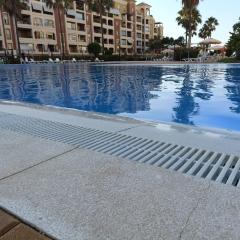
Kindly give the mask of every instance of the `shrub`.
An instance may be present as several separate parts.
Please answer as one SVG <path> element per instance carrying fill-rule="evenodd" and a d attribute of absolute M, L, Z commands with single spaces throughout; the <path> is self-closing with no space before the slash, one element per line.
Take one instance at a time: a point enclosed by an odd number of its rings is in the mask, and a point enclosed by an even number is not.
<path fill-rule="evenodd" d="M 112 56 L 113 52 L 111 51 L 113 50 L 107 49 L 104 50 L 104 55 L 108 56 Z"/>
<path fill-rule="evenodd" d="M 177 48 L 176 50 L 175 48 L 174 59 L 176 61 L 180 61 L 185 58 L 188 58 L 188 49 L 186 48 Z M 195 58 L 197 57 L 199 53 L 199 49 L 195 48 L 194 49 L 190 49 L 189 53 L 189 57 L 191 58 Z"/>
<path fill-rule="evenodd" d="M 87 46 L 87 48 L 89 53 L 95 55 L 93 56 L 98 57 L 100 52 L 101 52 L 101 47 L 99 43 L 95 42 L 91 43 Z"/>
<path fill-rule="evenodd" d="M 218 61 L 221 63 L 240 63 L 240 58 L 239 60 L 236 58 L 235 58 L 228 57 L 224 58 Z"/>

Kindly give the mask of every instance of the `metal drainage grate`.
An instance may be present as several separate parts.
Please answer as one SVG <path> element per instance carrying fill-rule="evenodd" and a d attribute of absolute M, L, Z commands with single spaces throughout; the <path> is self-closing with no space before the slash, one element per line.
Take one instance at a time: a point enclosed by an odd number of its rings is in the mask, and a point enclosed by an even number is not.
<path fill-rule="evenodd" d="M 26 134 L 75 146 L 92 150 L 99 152 L 140 162 L 172 170 L 186 174 L 214 181 L 239 187 L 240 185 L 240 157 L 211 151 L 174 144 L 135 137 L 122 134 L 75 126 L 67 124 L 44 120 L 10 114 L 6 114 L 0 113 L 0 128 Z"/>

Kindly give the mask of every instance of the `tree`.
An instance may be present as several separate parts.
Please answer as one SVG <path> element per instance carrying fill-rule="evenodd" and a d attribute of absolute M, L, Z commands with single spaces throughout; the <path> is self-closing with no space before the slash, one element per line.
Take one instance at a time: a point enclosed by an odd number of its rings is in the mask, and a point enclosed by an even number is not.
<path fill-rule="evenodd" d="M 201 29 L 199 30 L 199 34 L 198 34 L 200 38 L 206 39 L 207 37 L 211 37 L 212 35 L 212 31 L 213 33 L 216 29 L 216 26 L 220 25 L 219 24 L 217 19 L 213 17 L 209 17 L 211 18 L 208 18 Z"/>
<path fill-rule="evenodd" d="M 219 24 L 217 19 L 213 17 L 210 17 L 206 22 L 206 24 L 208 28 L 208 37 L 211 37 L 212 35 L 212 31 L 213 33 L 216 29 L 216 26 L 220 25 Z"/>
<path fill-rule="evenodd" d="M 164 37 L 162 38 L 150 39 L 149 42 L 149 49 L 152 50 L 159 50 L 165 47 L 165 46 L 172 45 L 176 42 L 175 41 L 174 38 L 170 37 Z"/>
<path fill-rule="evenodd" d="M 103 15 L 105 15 L 108 11 L 109 13 L 110 8 L 114 6 L 113 0 L 86 0 L 84 1 L 88 6 L 89 10 L 93 11 L 99 14 L 100 16 L 101 31 L 102 39 L 101 44 L 102 42 L 102 53 L 104 53 L 104 36 L 103 19 Z"/>
<path fill-rule="evenodd" d="M 189 10 L 185 8 L 183 8 L 178 12 L 178 16 L 176 19 L 177 23 L 182 26 L 185 30 L 185 33 L 186 45 L 188 45 L 188 38 L 191 33 L 191 37 L 195 35 L 196 35 L 197 26 L 202 22 L 201 17 L 201 15 L 197 8 L 195 8 L 193 9 L 191 15 Z M 190 45 L 191 47 L 191 44 Z"/>
<path fill-rule="evenodd" d="M 177 16 L 176 20 L 178 24 L 178 25 L 182 26 L 185 30 L 185 36 L 186 46 L 187 44 L 188 28 L 188 23 L 187 10 L 186 12 L 184 8 L 178 12 L 178 16 Z"/>
<path fill-rule="evenodd" d="M 228 49 L 233 53 L 234 52 L 236 52 L 236 55 L 237 59 L 240 59 L 240 17 L 239 20 L 236 24 L 233 25 L 233 30 L 234 31 L 230 32 L 230 38 L 227 44 Z"/>
<path fill-rule="evenodd" d="M 14 25 L 14 29 L 13 30 L 15 34 L 17 43 L 17 52 L 20 59 L 21 55 L 21 48 L 20 44 L 19 35 L 17 27 L 17 21 L 21 19 L 22 17 L 21 12 L 22 10 L 27 8 L 27 4 L 25 1 L 17 0 L 0 0 L 0 7 L 6 11 L 9 15 Z"/>
<path fill-rule="evenodd" d="M 181 36 L 176 39 L 175 39 L 171 37 L 165 37 L 161 39 L 162 38 L 150 39 L 149 42 L 149 49 L 152 50 L 160 50 L 165 47 L 171 45 L 171 46 L 174 45 L 184 46 L 184 38 L 185 37 Z"/>
<path fill-rule="evenodd" d="M 63 31 L 63 24 L 62 26 L 63 20 L 61 19 L 61 15 L 65 15 L 67 10 L 73 5 L 73 0 L 46 0 L 46 4 L 49 8 L 53 8 L 57 14 L 58 22 L 59 20 L 60 33 L 61 51 L 61 58 L 63 59 L 65 55 L 65 41 Z"/>
<path fill-rule="evenodd" d="M 174 40 L 174 44 L 178 45 L 182 47 L 185 45 L 185 40 L 183 36 L 182 36 L 178 37 L 178 38 Z"/>
<path fill-rule="evenodd" d="M 209 32 L 207 24 L 205 23 L 199 31 L 199 32 L 198 36 L 203 39 L 206 39 L 208 36 L 208 30 Z"/>
<path fill-rule="evenodd" d="M 192 28 L 193 12 L 195 8 L 196 10 L 196 8 L 199 4 L 200 0 L 182 0 L 182 4 L 184 8 L 188 12 L 189 16 L 189 20 L 188 18 L 190 24 L 188 24 L 188 47 L 190 50 L 191 46 L 192 32 Z"/>
<path fill-rule="evenodd" d="M 162 40 L 161 38 L 157 38 L 155 39 L 150 39 L 149 42 L 149 49 L 152 50 L 160 50 L 163 46 Z"/>
<path fill-rule="evenodd" d="M 94 43 L 90 43 L 87 47 L 88 51 L 90 54 L 94 54 L 95 57 L 98 57 L 100 52 L 101 52 L 101 45 L 100 47 L 99 43 L 93 42 Z"/>

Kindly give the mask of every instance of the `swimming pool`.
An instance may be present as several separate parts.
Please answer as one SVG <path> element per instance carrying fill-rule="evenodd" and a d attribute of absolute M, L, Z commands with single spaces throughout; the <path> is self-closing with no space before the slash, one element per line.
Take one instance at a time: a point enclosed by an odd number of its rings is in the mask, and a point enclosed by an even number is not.
<path fill-rule="evenodd" d="M 182 65 L 145 65 L 137 64 L 133 65 L 115 64 L 52 64 L 20 65 L 0 65 L 0 99 L 26 102 L 47 105 L 51 105 L 98 112 L 122 115 L 134 118 L 158 121 L 174 122 L 184 124 L 206 127 L 222 128 L 240 131 L 240 65 L 236 64 Z"/>

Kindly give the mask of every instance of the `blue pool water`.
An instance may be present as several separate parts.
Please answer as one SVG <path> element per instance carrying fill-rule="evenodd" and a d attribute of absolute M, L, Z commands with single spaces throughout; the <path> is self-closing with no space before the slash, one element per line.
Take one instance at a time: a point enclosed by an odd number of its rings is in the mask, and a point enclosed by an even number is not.
<path fill-rule="evenodd" d="M 48 64 L 44 65 L 0 65 L 0 99 L 20 101 L 39 104 L 59 106 L 83 110 L 122 115 L 135 118 L 179 123 L 207 127 L 222 128 L 240 131 L 240 65 L 226 65 L 222 64 L 210 65 L 156 65 L 152 66 L 146 65 L 126 65 L 116 64 L 112 65 L 90 64 Z"/>

